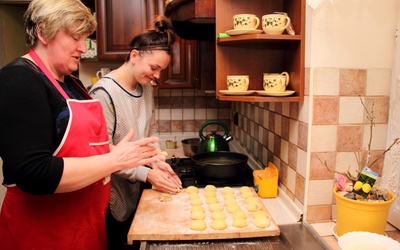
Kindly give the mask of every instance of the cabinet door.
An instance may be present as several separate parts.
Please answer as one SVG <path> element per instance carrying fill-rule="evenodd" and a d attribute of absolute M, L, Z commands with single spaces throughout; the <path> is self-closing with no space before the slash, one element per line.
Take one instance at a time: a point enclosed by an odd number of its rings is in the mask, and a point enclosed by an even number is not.
<path fill-rule="evenodd" d="M 187 40 L 181 39 L 177 36 L 177 40 L 174 45 L 173 50 L 173 55 L 169 66 L 163 72 L 160 78 L 159 84 L 159 88 L 195 88 L 198 82 L 197 61 L 197 42 L 193 40 Z"/>
<path fill-rule="evenodd" d="M 160 0 L 133 0 L 97 0 L 98 32 L 97 31 L 98 47 L 98 56 L 99 60 L 124 60 L 129 52 L 129 43 L 133 37 L 143 32 L 150 27 L 155 15 L 162 15 L 164 10 L 164 1 Z"/>

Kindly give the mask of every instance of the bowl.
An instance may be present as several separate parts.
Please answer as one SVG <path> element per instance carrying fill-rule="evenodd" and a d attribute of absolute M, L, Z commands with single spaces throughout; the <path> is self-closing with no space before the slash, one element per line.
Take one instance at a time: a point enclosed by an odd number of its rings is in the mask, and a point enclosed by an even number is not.
<path fill-rule="evenodd" d="M 358 249 L 367 250 L 396 250 L 400 249 L 400 243 L 386 236 L 374 233 L 366 232 L 350 232 L 346 233 L 339 237 L 338 241 L 339 247 L 343 250 L 360 250 Z"/>
<path fill-rule="evenodd" d="M 200 138 L 189 138 L 181 141 L 182 142 L 183 152 L 184 150 L 184 155 L 188 157 L 192 157 L 193 155 L 197 153 L 200 142 Z"/>

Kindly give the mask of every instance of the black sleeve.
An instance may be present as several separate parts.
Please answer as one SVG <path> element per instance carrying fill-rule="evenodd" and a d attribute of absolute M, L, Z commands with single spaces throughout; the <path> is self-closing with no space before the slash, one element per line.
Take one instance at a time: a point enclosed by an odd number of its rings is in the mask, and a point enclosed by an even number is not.
<path fill-rule="evenodd" d="M 6 67 L 0 70 L 0 155 L 3 161 L 3 165 L 4 185 L 10 185 L 15 184 L 23 191 L 33 194 L 52 194 L 56 189 L 60 181 L 63 171 L 63 159 L 58 157 L 53 156 L 54 149 L 58 146 L 54 144 L 55 131 L 54 120 L 55 113 L 62 109 L 62 104 L 66 101 L 58 96 L 55 98 L 58 93 L 44 80 L 44 76 L 26 66 L 20 66 Z"/>

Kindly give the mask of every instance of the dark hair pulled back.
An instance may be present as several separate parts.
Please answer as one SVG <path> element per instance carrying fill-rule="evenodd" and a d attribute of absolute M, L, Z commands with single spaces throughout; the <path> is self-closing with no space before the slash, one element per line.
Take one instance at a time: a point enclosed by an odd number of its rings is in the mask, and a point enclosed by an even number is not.
<path fill-rule="evenodd" d="M 172 53 L 172 46 L 176 39 L 175 36 L 172 25 L 166 17 L 162 16 L 156 16 L 154 20 L 154 29 L 149 29 L 145 32 L 134 37 L 131 42 L 129 46 L 130 47 L 130 51 L 135 50 L 139 51 L 139 53 L 146 52 L 150 52 L 155 50 L 159 50 L 167 52 L 170 56 Z M 129 61 L 131 55 L 128 55 L 126 61 Z"/>

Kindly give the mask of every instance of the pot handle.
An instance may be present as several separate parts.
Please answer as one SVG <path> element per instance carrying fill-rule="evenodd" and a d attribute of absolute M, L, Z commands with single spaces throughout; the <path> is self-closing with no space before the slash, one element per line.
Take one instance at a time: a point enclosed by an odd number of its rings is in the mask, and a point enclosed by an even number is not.
<path fill-rule="evenodd" d="M 209 120 L 202 124 L 199 131 L 199 137 L 203 140 L 205 140 L 206 139 L 204 135 L 203 134 L 203 129 L 207 126 L 212 124 L 216 124 L 222 126 L 224 130 L 224 134 L 223 137 L 226 141 L 228 141 L 232 140 L 232 136 L 229 131 L 226 125 L 226 124 L 219 120 Z"/>

